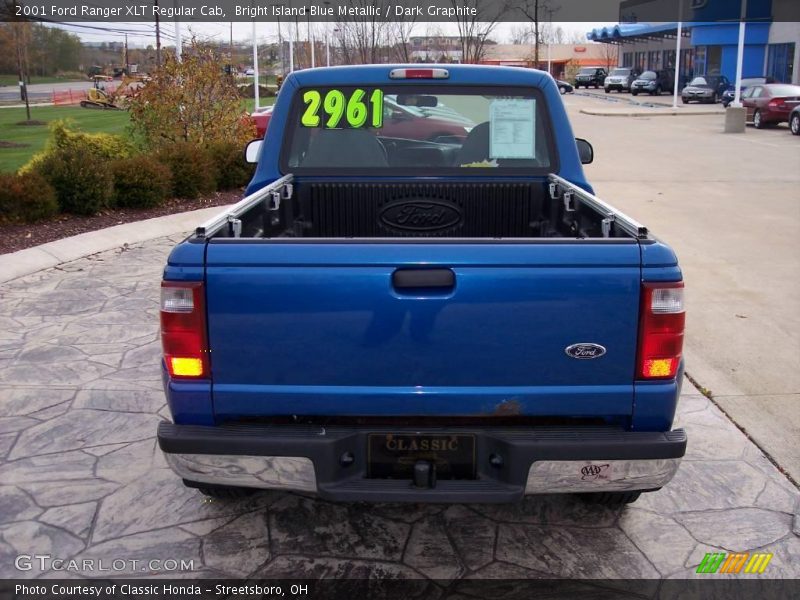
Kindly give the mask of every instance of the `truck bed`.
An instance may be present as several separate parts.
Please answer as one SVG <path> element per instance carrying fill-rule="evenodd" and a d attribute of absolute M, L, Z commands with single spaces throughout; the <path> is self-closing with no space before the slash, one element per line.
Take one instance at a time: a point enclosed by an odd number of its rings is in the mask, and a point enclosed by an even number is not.
<path fill-rule="evenodd" d="M 547 180 L 501 180 L 466 182 L 403 180 L 374 182 L 352 182 L 317 178 L 297 181 L 288 176 L 234 208 L 225 220 L 199 229 L 198 234 L 219 239 L 237 237 L 263 239 L 286 238 L 448 238 L 456 239 L 549 238 L 605 238 L 632 239 L 643 234 L 644 228 L 607 206 L 590 194 L 554 176 Z M 632 222 L 632 227 L 616 226 Z"/>

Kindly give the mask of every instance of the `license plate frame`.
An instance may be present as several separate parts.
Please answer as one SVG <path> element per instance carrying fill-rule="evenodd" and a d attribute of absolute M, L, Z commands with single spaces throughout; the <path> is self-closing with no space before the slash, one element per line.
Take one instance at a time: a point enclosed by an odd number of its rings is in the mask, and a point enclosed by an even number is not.
<path fill-rule="evenodd" d="M 436 478 L 442 480 L 473 480 L 477 478 L 477 442 L 475 433 L 410 433 L 385 432 L 381 433 L 368 433 L 367 438 L 367 479 L 392 479 L 411 480 L 413 476 L 413 466 L 419 460 L 427 460 L 436 465 Z"/>

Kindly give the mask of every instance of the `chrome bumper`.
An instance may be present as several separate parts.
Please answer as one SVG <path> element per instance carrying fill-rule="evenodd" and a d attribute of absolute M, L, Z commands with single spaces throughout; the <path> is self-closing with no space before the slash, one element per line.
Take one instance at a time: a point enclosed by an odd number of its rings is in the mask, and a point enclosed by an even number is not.
<path fill-rule="evenodd" d="M 184 480 L 204 484 L 308 492 L 333 501 L 466 502 L 516 502 L 526 494 L 650 490 L 662 487 L 673 477 L 685 452 L 687 434 L 682 430 L 659 432 L 634 432 L 605 428 L 472 428 L 463 430 L 476 437 L 476 479 L 464 480 L 439 479 L 429 487 L 415 487 L 406 479 L 372 479 L 367 477 L 368 435 L 377 431 L 395 433 L 404 428 L 319 427 L 315 425 L 217 426 L 178 425 L 162 422 L 158 429 L 159 444 L 171 468 Z"/>
<path fill-rule="evenodd" d="M 165 454 L 166 460 L 174 472 L 183 479 L 200 483 L 241 487 L 268 489 L 279 489 L 310 492 L 317 492 L 317 487 L 314 466 L 310 459 L 303 457 L 286 457 L 186 454 Z"/>
<path fill-rule="evenodd" d="M 531 464 L 525 488 L 525 494 L 625 491 L 656 489 L 664 486 L 672 479 L 678 468 L 681 458 L 668 459 L 591 461 L 539 461 Z M 303 457 L 278 457 L 188 454 L 167 454 L 166 459 L 173 471 L 183 479 L 202 483 L 253 488 L 316 492 L 317 488 L 314 466 L 310 459 Z"/>
<path fill-rule="evenodd" d="M 524 494 L 630 491 L 656 489 L 664 486 L 674 477 L 680 463 L 680 458 L 669 459 L 589 461 L 539 461 L 531 464 Z"/>

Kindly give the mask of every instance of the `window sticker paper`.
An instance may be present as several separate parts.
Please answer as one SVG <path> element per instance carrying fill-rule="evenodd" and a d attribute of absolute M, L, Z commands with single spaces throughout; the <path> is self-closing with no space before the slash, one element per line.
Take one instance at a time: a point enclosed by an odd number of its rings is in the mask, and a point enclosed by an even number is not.
<path fill-rule="evenodd" d="M 492 101 L 490 107 L 490 159 L 535 159 L 535 116 L 536 112 L 535 99 L 498 99 Z"/>

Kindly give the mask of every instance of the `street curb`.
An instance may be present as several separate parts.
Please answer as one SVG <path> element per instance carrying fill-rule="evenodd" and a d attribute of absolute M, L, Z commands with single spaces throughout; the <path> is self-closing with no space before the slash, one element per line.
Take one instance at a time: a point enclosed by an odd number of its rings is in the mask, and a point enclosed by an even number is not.
<path fill-rule="evenodd" d="M 619 112 L 612 112 L 608 109 L 579 109 L 579 113 L 596 116 L 611 117 L 631 117 L 670 116 L 703 116 L 714 115 L 725 116 L 724 110 L 714 111 L 696 111 L 676 109 L 668 110 L 657 109 L 648 111 L 638 110 Z"/>
<path fill-rule="evenodd" d="M 190 231 L 202 222 L 225 210 L 227 206 L 218 206 L 210 208 L 185 212 L 119 225 L 58 240 L 0 256 L 0 283 L 4 283 L 39 271 L 94 254 L 131 244 Z"/>

